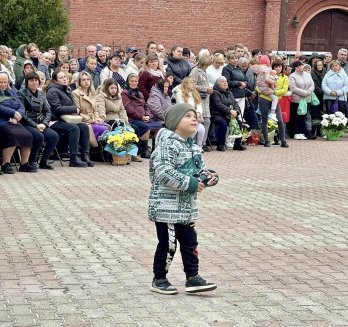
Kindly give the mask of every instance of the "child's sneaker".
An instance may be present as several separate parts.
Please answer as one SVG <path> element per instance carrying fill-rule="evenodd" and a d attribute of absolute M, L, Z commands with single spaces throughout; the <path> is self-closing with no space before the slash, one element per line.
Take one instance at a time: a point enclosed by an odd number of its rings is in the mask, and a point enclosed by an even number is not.
<path fill-rule="evenodd" d="M 270 114 L 269 112 L 268 118 L 276 122 L 278 121 L 276 117 L 276 114 L 272 112 Z"/>
<path fill-rule="evenodd" d="M 195 276 L 188 279 L 187 279 L 185 287 L 185 292 L 189 293 L 193 293 L 210 291 L 215 290 L 217 287 L 218 286 L 214 283 L 209 283 L 198 275 Z"/>
<path fill-rule="evenodd" d="M 161 293 L 159 294 L 172 295 L 177 294 L 178 292 L 177 288 L 170 283 L 167 278 L 162 278 L 164 279 L 153 279 L 152 286 L 150 290 L 154 292 Z"/>

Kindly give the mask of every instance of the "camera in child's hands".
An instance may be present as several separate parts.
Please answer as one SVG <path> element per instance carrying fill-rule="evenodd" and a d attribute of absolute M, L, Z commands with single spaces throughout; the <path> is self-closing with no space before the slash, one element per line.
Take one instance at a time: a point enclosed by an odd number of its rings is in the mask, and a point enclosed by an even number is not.
<path fill-rule="evenodd" d="M 209 187 L 214 186 L 218 183 L 219 179 L 219 178 L 215 171 L 210 169 L 203 169 L 199 172 L 198 177 L 199 182 L 201 182 L 206 186 L 204 187 Z"/>

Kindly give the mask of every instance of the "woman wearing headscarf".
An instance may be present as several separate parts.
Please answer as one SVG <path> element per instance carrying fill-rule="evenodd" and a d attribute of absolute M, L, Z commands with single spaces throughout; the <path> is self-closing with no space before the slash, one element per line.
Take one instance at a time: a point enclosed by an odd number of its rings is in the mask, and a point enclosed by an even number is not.
<path fill-rule="evenodd" d="M 138 86 L 139 77 L 135 74 L 131 73 L 127 78 L 126 82 L 125 87 L 121 94 L 123 104 L 126 110 L 129 122 L 134 125 L 138 128 L 140 137 L 139 136 L 140 141 L 139 144 L 141 157 L 149 159 L 151 154 L 148 149 L 148 139 L 149 139 L 151 130 L 155 131 L 159 130 L 162 126 L 162 124 L 154 120 L 150 111 L 145 101 L 143 94 L 139 91 Z"/>

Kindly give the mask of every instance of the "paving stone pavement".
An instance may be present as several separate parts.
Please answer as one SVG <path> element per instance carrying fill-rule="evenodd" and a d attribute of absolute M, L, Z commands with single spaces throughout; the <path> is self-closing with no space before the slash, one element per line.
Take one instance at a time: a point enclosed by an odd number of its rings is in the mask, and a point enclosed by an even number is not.
<path fill-rule="evenodd" d="M 179 294 L 174 296 L 159 295 L 148 291 L 152 278 L 152 262 L 156 241 L 154 224 L 147 219 L 147 198 L 149 190 L 148 161 L 120 167 L 99 163 L 93 168 L 82 169 L 56 166 L 53 172 L 42 171 L 34 174 L 18 173 L 0 176 L 0 327 L 58 327 L 123 326 L 278 327 L 305 326 L 311 327 L 348 326 L 348 173 L 348 136 L 336 142 L 328 142 L 321 139 L 313 141 L 289 141 L 290 148 L 251 146 L 245 152 L 230 151 L 205 153 L 204 158 L 208 166 L 220 172 L 220 181 L 217 187 L 206 189 L 198 198 L 200 220 L 197 225 L 202 276 L 218 284 L 217 291 L 200 295 L 188 295 L 184 293 L 184 276 L 179 252 L 175 259 L 168 277 L 179 289 Z"/>

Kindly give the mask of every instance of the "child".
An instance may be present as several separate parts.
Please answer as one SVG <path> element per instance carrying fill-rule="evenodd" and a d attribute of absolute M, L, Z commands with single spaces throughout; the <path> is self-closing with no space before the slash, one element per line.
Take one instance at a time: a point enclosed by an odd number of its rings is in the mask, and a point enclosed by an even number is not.
<path fill-rule="evenodd" d="M 271 89 L 272 90 L 276 90 L 276 83 L 278 79 L 277 72 L 269 67 L 269 58 L 266 56 L 261 56 L 260 63 L 262 64 L 256 64 L 251 67 L 252 71 L 257 75 L 256 84 L 260 92 L 267 92 Z M 276 114 L 275 114 L 278 103 L 278 97 L 274 94 L 270 95 L 272 100 L 271 109 L 269 114 L 269 118 L 277 122 Z"/>
<path fill-rule="evenodd" d="M 207 170 L 204 165 L 199 147 L 195 145 L 191 136 L 197 130 L 197 114 L 192 104 L 175 104 L 167 109 L 165 116 L 165 123 L 167 128 L 162 128 L 158 133 L 156 140 L 157 145 L 150 158 L 150 178 L 152 185 L 149 200 L 149 219 L 155 222 L 157 231 L 158 243 L 154 258 L 153 270 L 154 274 L 151 290 L 163 294 L 177 294 L 179 290 L 170 283 L 166 277 L 177 247 L 177 241 L 179 241 L 186 279 L 185 292 L 190 293 L 209 291 L 216 289 L 216 284 L 207 282 L 198 275 L 198 265 L 197 236 L 195 228 L 195 223 L 197 219 L 197 211 L 196 202 L 197 192 L 202 192 L 205 186 L 214 186 L 218 180 L 218 175 Z"/>
<path fill-rule="evenodd" d="M 270 90 L 268 89 L 276 90 L 276 83 L 278 79 L 277 71 L 273 70 L 268 71 L 270 72 L 265 71 L 260 73 L 260 74 L 257 79 L 257 84 L 261 92 L 267 92 Z M 277 122 L 276 114 L 275 114 L 278 103 L 278 97 L 274 94 L 270 95 L 270 96 L 272 100 L 271 109 L 271 111 L 268 117 L 276 122 Z"/>

